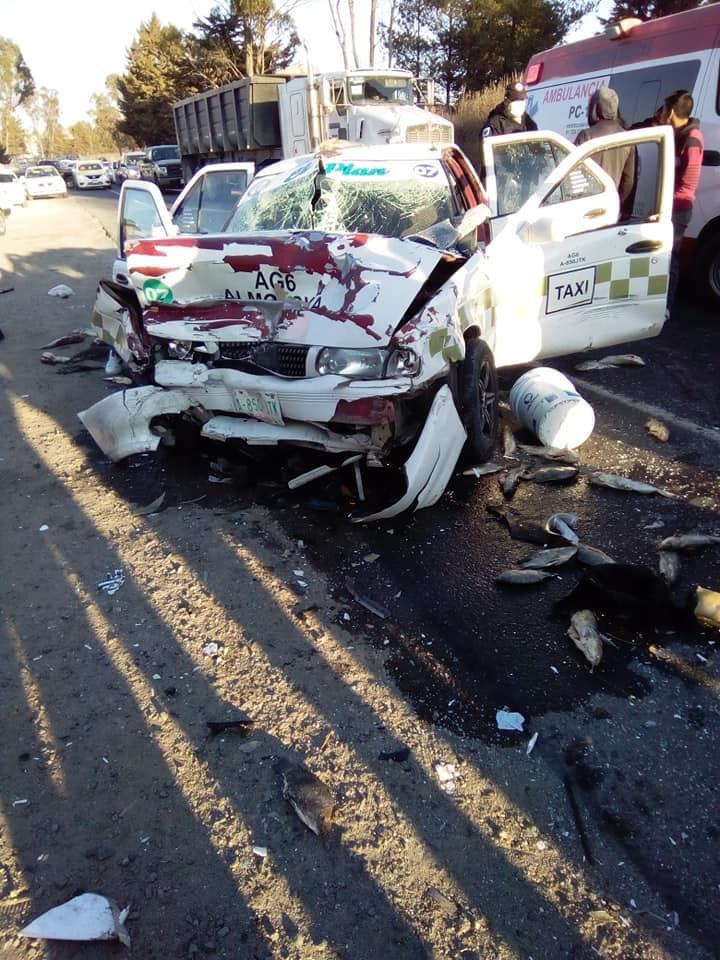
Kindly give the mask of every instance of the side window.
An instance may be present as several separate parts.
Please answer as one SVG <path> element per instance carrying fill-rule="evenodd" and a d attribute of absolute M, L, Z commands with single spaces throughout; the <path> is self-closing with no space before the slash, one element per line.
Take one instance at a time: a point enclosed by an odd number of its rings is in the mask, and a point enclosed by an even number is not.
<path fill-rule="evenodd" d="M 611 78 L 610 85 L 618 94 L 621 117 L 627 126 L 638 125 L 651 118 L 666 96 L 673 91 L 683 89 L 693 91 L 699 72 L 701 64 L 699 59 L 660 63 L 655 66 L 629 70 L 615 73 Z"/>
<path fill-rule="evenodd" d="M 493 155 L 497 194 L 497 216 L 505 216 L 518 210 L 537 188 L 542 181 L 553 171 L 562 158 L 553 145 L 544 140 L 517 144 L 509 143 L 499 147 L 493 145 Z"/>
<path fill-rule="evenodd" d="M 125 192 L 120 230 L 120 246 L 123 254 L 127 245 L 141 239 L 156 236 L 165 236 L 165 231 L 154 198 L 146 191 L 132 189 Z"/>
<path fill-rule="evenodd" d="M 344 80 L 336 80 L 332 82 L 332 96 L 336 111 L 341 117 L 347 114 L 347 103 Z"/>
<path fill-rule="evenodd" d="M 205 234 L 222 232 L 224 227 L 237 203 L 247 187 L 247 173 L 243 171 L 214 171 L 206 175 L 202 181 L 202 193 L 197 228 L 199 233 Z"/>
<path fill-rule="evenodd" d="M 581 163 L 570 172 L 554 189 L 544 200 L 542 205 L 545 206 L 594 196 L 603 193 L 605 188 L 601 181 L 596 177 L 585 163 Z"/>
<path fill-rule="evenodd" d="M 203 180 L 199 180 L 185 198 L 180 206 L 175 212 L 173 219 L 180 232 L 184 234 L 198 232 L 198 220 L 200 208 L 200 199 Z"/>

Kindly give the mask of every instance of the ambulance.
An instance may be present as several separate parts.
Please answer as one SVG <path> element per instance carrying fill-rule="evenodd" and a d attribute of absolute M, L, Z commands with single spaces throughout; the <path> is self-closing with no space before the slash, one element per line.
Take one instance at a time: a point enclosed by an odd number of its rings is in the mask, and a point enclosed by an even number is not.
<path fill-rule="evenodd" d="M 695 103 L 693 114 L 699 119 L 705 146 L 703 165 L 693 215 L 684 240 L 683 257 L 686 271 L 691 273 L 693 286 L 710 305 L 720 309 L 720 3 L 644 22 L 631 18 L 610 25 L 603 34 L 535 54 L 528 63 L 524 79 L 528 89 L 528 112 L 540 129 L 554 130 L 574 142 L 578 133 L 587 126 L 587 109 L 590 96 L 600 86 L 610 86 L 619 96 L 621 120 L 629 127 L 652 117 L 668 95 L 682 88 L 691 92 Z"/>

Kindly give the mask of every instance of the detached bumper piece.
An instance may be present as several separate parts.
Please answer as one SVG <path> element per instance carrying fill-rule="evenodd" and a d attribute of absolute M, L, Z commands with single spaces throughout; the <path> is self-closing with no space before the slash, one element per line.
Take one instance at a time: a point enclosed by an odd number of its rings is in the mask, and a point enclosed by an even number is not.
<path fill-rule="evenodd" d="M 405 495 L 399 500 L 383 510 L 367 515 L 356 514 L 351 517 L 352 521 L 358 523 L 390 518 L 410 509 L 418 510 L 433 505 L 442 495 L 455 467 L 466 440 L 467 435 L 456 409 L 449 386 L 445 385 L 436 394 L 424 426 L 411 455 L 405 464 L 407 487 Z"/>

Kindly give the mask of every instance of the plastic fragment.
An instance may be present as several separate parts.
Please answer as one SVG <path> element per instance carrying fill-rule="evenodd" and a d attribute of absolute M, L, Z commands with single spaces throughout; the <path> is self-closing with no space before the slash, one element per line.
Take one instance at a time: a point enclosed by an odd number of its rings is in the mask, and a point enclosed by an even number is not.
<path fill-rule="evenodd" d="M 24 927 L 19 933 L 22 937 L 79 941 L 120 940 L 126 947 L 130 947 L 130 939 L 124 925 L 129 909 L 120 910 L 114 902 L 106 897 L 95 893 L 85 893 L 49 910 Z"/>
<path fill-rule="evenodd" d="M 513 731 L 523 731 L 525 719 L 523 715 L 518 712 L 509 711 L 505 709 L 496 711 L 496 722 L 498 730 Z"/>
<path fill-rule="evenodd" d="M 60 284 L 53 287 L 47 292 L 48 296 L 49 296 L 65 299 L 75 294 L 73 288 L 65 284 Z"/>
<path fill-rule="evenodd" d="M 526 755 L 529 757 L 535 747 L 539 737 L 539 732 L 535 732 L 532 736 L 528 742 L 526 750 Z"/>
<path fill-rule="evenodd" d="M 100 581 L 96 586 L 109 596 L 111 596 L 115 594 L 125 582 L 125 575 L 123 569 L 116 569 L 115 571 L 107 573 L 104 580 Z"/>
<path fill-rule="evenodd" d="M 441 789 L 446 793 L 451 795 L 456 792 L 457 770 L 453 764 L 443 762 L 439 762 L 434 765 L 435 770 Z"/>

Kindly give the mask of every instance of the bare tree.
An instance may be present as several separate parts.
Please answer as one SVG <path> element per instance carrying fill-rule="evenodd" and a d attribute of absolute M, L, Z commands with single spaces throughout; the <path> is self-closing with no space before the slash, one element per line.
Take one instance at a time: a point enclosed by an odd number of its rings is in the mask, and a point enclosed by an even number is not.
<path fill-rule="evenodd" d="M 369 37 L 369 66 L 372 68 L 375 64 L 375 38 L 377 11 L 377 0 L 370 0 L 370 14 Z"/>
<path fill-rule="evenodd" d="M 357 49 L 356 24 L 355 15 L 355 0 L 347 0 L 349 16 L 350 32 L 354 65 L 355 69 L 357 69 L 359 65 L 359 61 Z"/>
<path fill-rule="evenodd" d="M 344 69 L 347 71 L 349 69 L 347 45 L 347 39 L 340 9 L 340 0 L 328 0 L 328 4 L 330 11 L 334 29 L 341 51 L 343 58 Z"/>
<path fill-rule="evenodd" d="M 393 41 L 394 35 L 394 24 L 396 8 L 396 0 L 391 0 L 389 14 L 387 38 L 387 48 L 388 54 L 387 65 L 390 69 L 393 65 L 394 53 L 394 45 Z"/>

